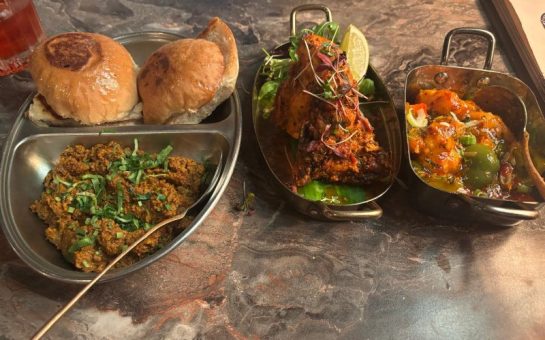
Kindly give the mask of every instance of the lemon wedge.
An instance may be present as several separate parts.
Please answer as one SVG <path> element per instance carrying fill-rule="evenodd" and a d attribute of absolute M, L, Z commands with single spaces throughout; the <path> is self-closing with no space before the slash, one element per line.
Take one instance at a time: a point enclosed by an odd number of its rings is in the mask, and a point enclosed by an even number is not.
<path fill-rule="evenodd" d="M 360 81 L 366 73 L 369 63 L 369 47 L 366 39 L 363 33 L 354 25 L 350 24 L 347 28 L 341 42 L 340 48 L 347 54 L 347 61 L 354 78 L 358 81 Z"/>

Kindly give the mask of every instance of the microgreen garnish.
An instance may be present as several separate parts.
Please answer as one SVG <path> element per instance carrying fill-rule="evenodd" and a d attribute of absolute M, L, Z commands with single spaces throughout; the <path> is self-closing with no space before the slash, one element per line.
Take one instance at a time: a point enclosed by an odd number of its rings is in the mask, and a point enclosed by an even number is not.
<path fill-rule="evenodd" d="M 340 31 L 337 22 L 325 22 L 308 29 L 304 29 L 294 36 L 290 37 L 290 43 L 287 54 L 278 55 L 266 53 L 265 63 L 261 75 L 266 76 L 266 80 L 262 85 L 257 99 L 258 109 L 265 119 L 273 113 L 278 89 L 286 85 L 282 83 L 285 79 L 275 79 L 278 74 L 284 75 L 290 73 L 290 84 L 295 91 L 300 91 L 313 98 L 313 105 L 320 105 L 325 104 L 330 107 L 322 111 L 327 113 L 324 117 L 324 124 L 321 125 L 319 138 L 313 137 L 306 148 L 307 153 L 317 149 L 322 144 L 339 158 L 354 158 L 351 146 L 348 142 L 354 139 L 360 139 L 359 132 L 368 131 L 372 132 L 373 128 L 362 112 L 361 102 L 369 101 L 375 94 L 375 88 L 374 83 L 371 79 L 363 78 L 359 83 L 354 80 L 348 64 L 346 52 L 340 49 L 338 40 Z M 272 72 L 280 66 L 280 61 L 289 61 L 287 68 L 281 68 L 282 72 Z M 325 39 L 316 38 L 317 34 Z"/>
<path fill-rule="evenodd" d="M 274 100 L 280 84 L 287 76 L 290 63 L 290 59 L 279 59 L 277 55 L 269 54 L 266 50 L 262 49 L 266 56 L 261 72 L 262 76 L 266 77 L 266 82 L 261 87 L 257 99 L 260 111 L 262 112 L 264 118 L 267 119 L 272 111 L 274 106 Z"/>
<path fill-rule="evenodd" d="M 243 182 L 243 197 L 241 202 L 235 206 L 235 209 L 248 215 L 252 214 L 255 209 L 254 207 L 255 195 L 253 192 L 247 192 L 246 189 L 246 184 L 247 183 Z"/>
<path fill-rule="evenodd" d="M 282 80 L 286 78 L 288 74 L 288 70 L 290 62 L 290 59 L 278 59 L 279 56 L 272 54 L 268 53 L 265 49 L 262 49 L 266 56 L 261 73 L 261 75 L 266 76 L 268 80 Z"/>
<path fill-rule="evenodd" d="M 326 22 L 316 25 L 309 29 L 304 29 L 296 36 L 292 36 L 289 38 L 290 42 L 290 46 L 288 54 L 293 62 L 299 61 L 299 57 L 298 57 L 296 52 L 299 46 L 301 40 L 303 36 L 310 33 L 318 35 L 328 39 L 334 42 L 337 37 L 340 30 L 338 23 L 334 22 Z M 331 47 L 331 43 L 330 45 L 326 46 L 326 51 L 330 51 Z"/>
<path fill-rule="evenodd" d="M 346 59 L 346 54 L 336 46 L 340 31 L 337 22 L 325 22 L 308 29 L 303 29 L 298 35 L 290 37 L 289 57 L 267 53 L 261 75 L 265 76 L 266 80 L 261 86 L 257 100 L 259 110 L 266 120 L 274 109 L 275 98 L 281 84 L 288 72 L 290 65 L 299 62 L 300 56 L 296 52 L 304 53 L 306 64 L 300 67 L 297 74 L 291 78 L 295 82 L 306 71 L 310 70 L 315 81 L 314 85 L 304 88 L 301 91 L 324 103 L 334 107 L 334 119 L 330 122 L 335 129 L 350 134 L 349 138 L 342 136 L 343 140 L 336 145 L 344 143 L 355 135 L 346 123 L 347 109 L 359 111 L 356 118 L 361 120 L 366 129 L 370 125 L 360 111 L 358 98 L 369 99 L 375 92 L 373 80 L 363 78 L 360 84 L 353 82 L 347 72 L 349 68 Z M 318 35 L 327 38 L 318 48 L 310 48 L 306 37 L 310 34 Z M 327 147 L 333 150 L 335 146 L 331 145 Z M 335 150 L 335 154 L 342 154 Z M 302 43 L 304 48 L 300 48 Z"/>

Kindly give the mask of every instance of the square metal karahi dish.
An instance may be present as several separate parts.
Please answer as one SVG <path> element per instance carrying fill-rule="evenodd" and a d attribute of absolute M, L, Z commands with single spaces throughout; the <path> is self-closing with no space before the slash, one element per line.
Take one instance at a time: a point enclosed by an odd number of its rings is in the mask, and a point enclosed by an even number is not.
<path fill-rule="evenodd" d="M 513 76 L 491 70 L 496 38 L 489 31 L 472 28 L 458 28 L 449 32 L 446 36 L 440 65 L 428 65 L 415 68 L 407 75 L 405 89 L 405 116 L 406 148 L 410 179 L 409 185 L 413 202 L 417 208 L 431 215 L 462 221 L 483 222 L 496 225 L 513 226 L 523 221 L 537 218 L 544 201 L 539 192 L 538 180 L 533 179 L 529 169 L 545 166 L 541 139 L 545 134 L 545 121 L 534 95 L 527 85 Z M 479 69 L 448 65 L 449 51 L 452 37 L 459 34 L 471 35 L 483 38 L 489 43 L 484 69 Z M 530 136 L 528 161 L 523 155 L 522 130 Z"/>

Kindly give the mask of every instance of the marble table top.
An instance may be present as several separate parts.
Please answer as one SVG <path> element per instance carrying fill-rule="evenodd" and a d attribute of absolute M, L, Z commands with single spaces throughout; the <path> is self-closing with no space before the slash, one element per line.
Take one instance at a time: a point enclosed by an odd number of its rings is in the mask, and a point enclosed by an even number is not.
<path fill-rule="evenodd" d="M 218 1 L 132 0 L 85 1 L 36 0 L 35 4 L 48 35 L 66 31 L 93 31 L 112 36 L 144 30 L 163 30 L 194 37 L 213 16 L 220 16 L 230 25 L 238 42 L 241 70 L 238 85 L 245 119 L 241 154 L 231 182 L 216 208 L 196 232 L 181 246 L 159 261 L 121 280 L 97 286 L 50 331 L 49 338 L 108 339 L 142 338 L 151 339 L 244 339 L 248 338 L 307 339 L 434 339 L 545 338 L 545 218 L 525 222 L 512 229 L 452 222 L 423 215 L 411 206 L 411 192 L 396 184 L 379 202 L 386 212 L 382 218 L 374 221 L 335 223 L 314 221 L 295 212 L 279 197 L 258 156 L 250 120 L 252 80 L 263 55 L 261 49 L 270 48 L 285 41 L 288 35 L 288 18 L 291 8 L 302 1 L 238 0 Z M 438 63 L 444 36 L 452 28 L 466 26 L 492 29 L 480 4 L 477 0 L 407 0 L 357 1 L 329 1 L 334 19 L 344 26 L 352 22 L 366 34 L 371 50 L 371 61 L 385 81 L 399 110 L 403 105 L 403 85 L 407 72 L 416 66 Z M 78 291 L 79 286 L 58 283 L 42 277 L 20 261 L 0 232 L 0 339 L 27 338 Z M 0 79 L 0 145 L 5 140 L 18 108 L 34 87 L 30 82 L 9 77 Z M 460 41 L 454 43 L 453 63 L 476 68 L 483 64 L 484 44 Z M 241 200 L 243 183 L 256 195 L 255 213 L 248 215 L 236 211 L 233 206 Z M 502 72 L 513 72 L 499 45 L 493 69 Z M 301 16 L 302 23 L 317 20 L 320 16 L 306 14 Z"/>

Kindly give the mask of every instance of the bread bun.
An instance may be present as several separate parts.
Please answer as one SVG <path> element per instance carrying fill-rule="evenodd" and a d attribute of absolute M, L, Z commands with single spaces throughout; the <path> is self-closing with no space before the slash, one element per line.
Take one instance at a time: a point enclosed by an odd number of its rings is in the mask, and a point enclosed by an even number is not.
<path fill-rule="evenodd" d="M 230 29 L 222 20 L 215 16 L 209 23 L 207 28 L 203 32 L 198 35 L 198 38 L 207 40 L 216 43 L 219 47 L 223 56 L 225 67 L 222 82 L 220 88 L 212 102 L 219 104 L 228 98 L 234 92 L 239 71 L 238 53 L 235 39 Z"/>
<path fill-rule="evenodd" d="M 151 55 L 142 68 L 138 77 L 138 90 L 143 103 L 143 114 L 145 123 L 168 123 L 172 124 L 185 123 L 198 123 L 211 114 L 215 108 L 230 96 L 234 90 L 239 71 L 238 54 L 235 39 L 229 27 L 218 18 L 213 18 L 206 29 L 195 39 L 182 39 L 165 45 Z"/>
<path fill-rule="evenodd" d="M 56 115 L 66 119 L 72 119 L 85 125 L 98 124 L 134 118 L 130 113 L 138 100 L 136 85 L 137 68 L 128 52 L 122 45 L 110 38 L 99 34 L 74 32 L 61 34 L 53 37 L 40 44 L 33 52 L 30 59 L 30 71 L 39 92 Z"/>
<path fill-rule="evenodd" d="M 138 89 L 143 102 L 144 122 L 149 123 L 165 123 L 170 119 L 182 114 L 186 117 L 187 122 L 197 122 L 204 118 L 199 115 L 199 109 L 212 100 L 220 85 L 224 71 L 223 57 L 219 48 L 216 44 L 202 39 L 181 39 L 162 46 L 149 57 L 142 68 L 138 78 Z"/>

